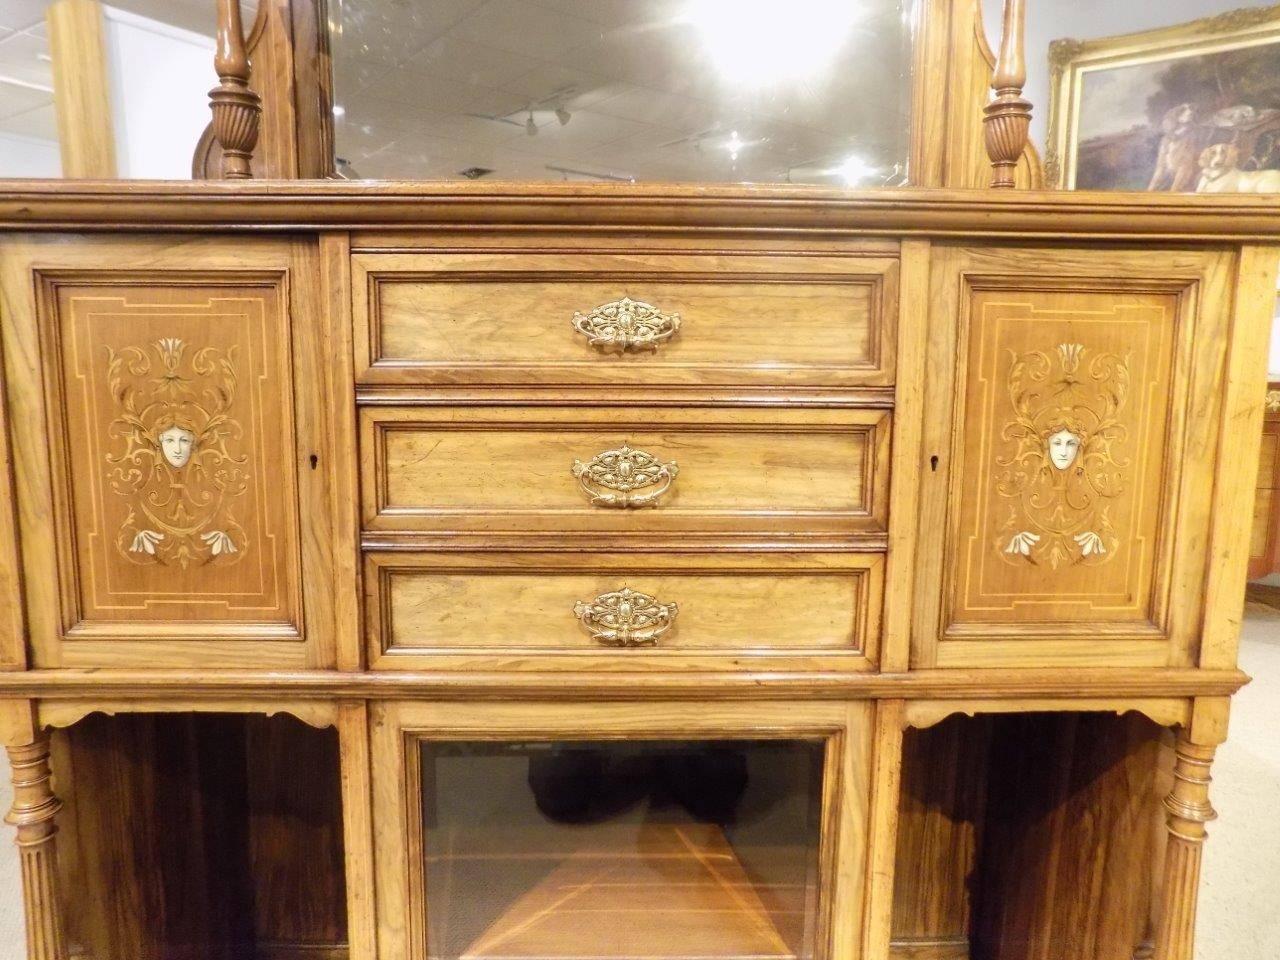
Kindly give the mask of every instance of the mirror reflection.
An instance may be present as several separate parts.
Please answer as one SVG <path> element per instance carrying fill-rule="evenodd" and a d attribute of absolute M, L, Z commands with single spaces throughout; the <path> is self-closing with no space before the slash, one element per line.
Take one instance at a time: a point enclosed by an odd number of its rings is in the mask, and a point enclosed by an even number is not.
<path fill-rule="evenodd" d="M 340 1 L 330 7 L 330 45 L 334 64 L 335 142 L 339 172 L 348 177 L 520 180 L 779 182 L 868 186 L 906 182 L 910 123 L 910 17 L 906 0 L 751 0 L 427 0 L 421 3 Z"/>

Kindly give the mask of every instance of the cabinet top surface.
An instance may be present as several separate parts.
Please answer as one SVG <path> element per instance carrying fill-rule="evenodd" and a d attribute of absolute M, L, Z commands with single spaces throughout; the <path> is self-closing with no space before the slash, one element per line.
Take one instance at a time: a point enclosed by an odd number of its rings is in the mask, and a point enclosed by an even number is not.
<path fill-rule="evenodd" d="M 253 230 L 363 229 L 499 225 L 545 227 L 749 230 L 891 236 L 1113 239 L 1141 238 L 1174 241 L 1274 241 L 1280 237 L 1280 205 L 1273 196 L 1253 194 L 1187 194 L 911 189 L 856 191 L 798 186 L 766 186 L 328 181 L 134 181 L 0 180 L 0 229 Z"/>

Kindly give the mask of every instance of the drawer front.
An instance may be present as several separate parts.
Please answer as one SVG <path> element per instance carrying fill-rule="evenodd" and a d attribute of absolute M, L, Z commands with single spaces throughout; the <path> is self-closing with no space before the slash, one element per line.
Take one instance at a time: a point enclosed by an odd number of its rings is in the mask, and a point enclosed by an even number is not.
<path fill-rule="evenodd" d="M 371 661 L 376 667 L 409 669 L 445 663 L 449 654 L 487 654 L 496 666 L 519 666 L 531 654 L 539 654 L 539 667 L 571 666 L 626 670 L 639 664 L 700 668 L 730 657 L 762 667 L 769 656 L 834 657 L 845 667 L 867 667 L 876 643 L 882 595 L 883 558 L 879 555 L 844 553 L 767 555 L 651 555 L 528 553 L 498 555 L 379 553 L 366 556 L 367 620 Z"/>
<path fill-rule="evenodd" d="M 353 288 L 358 378 L 369 384 L 602 384 L 683 385 L 757 383 L 844 385 L 884 385 L 892 382 L 892 338 L 897 296 L 897 261 L 889 258 L 847 257 L 475 254 L 369 254 L 353 256 Z"/>
<path fill-rule="evenodd" d="M 659 531 L 751 532 L 776 531 L 839 533 L 883 539 L 887 490 L 888 412 L 876 410 L 723 410 L 628 407 L 620 408 L 368 408 L 362 414 L 364 526 L 373 531 L 602 532 L 643 534 Z"/>

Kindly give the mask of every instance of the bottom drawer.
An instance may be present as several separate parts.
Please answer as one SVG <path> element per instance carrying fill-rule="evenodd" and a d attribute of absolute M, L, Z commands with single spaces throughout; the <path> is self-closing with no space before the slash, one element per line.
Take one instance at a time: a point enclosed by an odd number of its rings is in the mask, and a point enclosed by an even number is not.
<path fill-rule="evenodd" d="M 558 661 L 576 668 L 630 669 L 642 662 L 670 667 L 741 666 L 779 667 L 767 658 L 839 658 L 842 667 L 870 668 L 878 633 L 883 584 L 883 556 L 857 553 L 640 555 L 634 554 L 547 553 L 487 554 L 380 552 L 366 556 L 366 598 L 371 664 L 379 668 L 447 667 L 449 658 L 465 655 L 458 664 L 475 667 L 477 654 L 490 658 L 489 668 L 548 668 Z"/>

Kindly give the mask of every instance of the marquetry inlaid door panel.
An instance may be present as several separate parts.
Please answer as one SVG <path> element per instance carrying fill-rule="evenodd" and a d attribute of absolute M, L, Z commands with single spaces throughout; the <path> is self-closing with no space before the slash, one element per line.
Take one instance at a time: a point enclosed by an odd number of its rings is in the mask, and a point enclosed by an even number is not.
<path fill-rule="evenodd" d="M 47 662 L 180 662 L 188 655 L 203 663 L 306 663 L 308 632 L 330 633 L 329 614 L 304 597 L 303 565 L 321 559 L 303 548 L 302 512 L 316 491 L 311 474 L 331 465 L 313 414 L 314 391 L 295 391 L 295 371 L 316 369 L 319 319 L 304 315 L 310 301 L 296 268 L 307 253 L 285 241 L 237 248 L 204 242 L 186 270 L 156 243 L 80 244 L 69 257 L 46 245 L 32 244 L 27 262 L 6 264 L 7 334 L 34 363 L 42 382 L 43 411 L 16 430 L 19 444 L 37 447 L 43 435 L 48 475 L 39 477 L 33 460 L 24 491 L 29 571 L 45 559 L 33 536 L 47 531 L 53 542 L 58 617 L 45 619 L 41 597 L 31 596 L 32 639 L 38 659 Z M 31 285 L 33 314 L 20 310 L 18 283 Z M 305 516 L 326 527 L 327 507 Z"/>
<path fill-rule="evenodd" d="M 226 286 L 205 280 L 163 287 L 144 277 L 134 284 L 106 286 L 92 277 L 64 282 L 45 277 L 45 290 L 60 354 L 65 421 L 80 622 L 193 620 L 205 623 L 243 620 L 298 625 L 298 587 L 291 560 L 297 551 L 296 493 L 289 472 L 269 478 L 274 425 L 292 423 L 285 323 L 278 278 L 236 279 Z"/>
<path fill-rule="evenodd" d="M 940 664 L 1067 661 L 1088 665 L 1181 662 L 1191 649 L 1201 586 L 1214 419 L 1208 387 L 1221 361 L 1213 337 L 1227 317 L 1204 305 L 1202 286 L 1222 284 L 1225 273 L 1218 258 L 1201 254 L 1057 251 L 977 252 L 941 249 L 934 267 L 933 347 L 940 364 L 944 350 L 955 358 L 948 375 L 931 384 L 925 453 L 930 465 L 925 509 L 944 519 L 945 540 L 925 561 L 917 627 L 938 643 L 923 656 Z"/>

